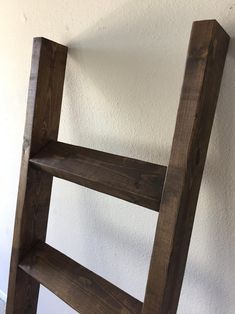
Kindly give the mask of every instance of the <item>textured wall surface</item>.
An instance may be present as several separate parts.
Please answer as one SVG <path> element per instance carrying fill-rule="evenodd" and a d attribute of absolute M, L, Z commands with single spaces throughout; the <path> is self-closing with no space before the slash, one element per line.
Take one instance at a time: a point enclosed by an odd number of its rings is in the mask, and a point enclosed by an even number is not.
<path fill-rule="evenodd" d="M 8 0 L 0 3 L 0 22 L 1 38 L 0 61 L 0 139 L 1 147 L 0 162 L 1 184 L 0 211 L 0 290 L 2 296 L 6 293 L 18 182 L 32 44 L 33 36 L 43 36 L 70 46 L 67 68 L 59 140 L 153 162 L 167 164 L 170 150 L 183 75 L 186 54 L 192 21 L 201 19 L 216 18 L 233 38 L 235 34 L 235 0 L 184 0 L 174 1 L 128 0 L 72 0 L 62 1 Z M 200 195 L 178 314 L 235 314 L 235 91 L 235 39 L 230 44 Z M 55 179 L 53 187 L 47 242 L 143 301 L 143 299 L 157 218 L 157 214 L 148 210 L 61 180 Z M 75 313 L 69 307 L 42 287 L 40 294 L 38 314 L 58 313 Z"/>

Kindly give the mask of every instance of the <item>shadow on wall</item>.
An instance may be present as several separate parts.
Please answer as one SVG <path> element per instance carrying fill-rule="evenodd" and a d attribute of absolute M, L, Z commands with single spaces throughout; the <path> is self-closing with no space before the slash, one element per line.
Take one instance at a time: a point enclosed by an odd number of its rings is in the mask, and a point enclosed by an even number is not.
<path fill-rule="evenodd" d="M 183 74 L 183 68 L 187 46 L 187 39 L 190 31 L 191 21 L 188 30 L 188 34 L 183 33 L 174 26 L 170 25 L 162 32 L 162 20 L 155 17 L 162 13 L 157 11 L 154 19 L 153 13 L 146 29 L 143 21 L 149 19 L 149 8 L 147 7 L 140 12 L 126 12 L 124 7 L 101 20 L 95 25 L 69 43 L 68 77 L 65 86 L 69 104 L 72 108 L 69 112 L 69 123 L 65 123 L 67 131 L 69 124 L 70 132 L 66 141 L 73 139 L 73 143 L 153 162 L 167 164 L 169 154 L 177 108 Z M 149 231 L 144 233 L 137 228 L 133 233 L 134 225 L 124 226 L 123 224 L 110 226 L 110 221 L 108 221 L 102 204 L 97 201 L 96 195 L 89 193 L 89 199 L 85 198 L 79 200 L 79 207 L 87 208 L 90 201 L 94 197 L 95 210 L 90 207 L 89 212 L 81 212 L 80 218 L 83 225 L 90 225 L 91 217 L 95 224 L 92 234 L 103 234 L 99 237 L 108 237 L 118 252 L 131 252 L 131 256 L 138 266 L 134 266 L 140 275 L 132 283 L 128 283 L 123 276 L 123 269 L 115 264 L 115 273 L 112 265 L 108 266 L 105 262 L 111 256 L 100 255 L 95 264 L 95 270 L 101 268 L 100 273 L 116 281 L 115 283 L 138 298 L 143 299 L 155 227 L 150 224 L 150 218 L 146 218 L 146 210 L 141 210 L 143 215 L 139 217 L 139 221 L 134 220 L 139 227 L 144 219 L 148 223 L 141 224 Z M 90 85 L 98 90 L 105 99 L 103 103 L 88 104 L 89 108 L 84 108 L 84 96 L 81 102 L 74 102 L 73 93 L 82 94 L 87 84 L 86 95 Z M 176 51 L 171 38 L 177 37 L 180 32 L 184 35 L 179 37 L 183 44 Z M 169 139 L 165 135 L 164 121 L 167 117 L 174 122 L 167 129 Z M 100 118 L 107 127 L 107 131 L 99 134 Z M 99 245 L 95 236 L 86 247 Z M 87 250 L 87 263 L 95 258 L 93 254 Z M 126 211 L 129 222 L 133 207 Z M 152 221 L 157 222 L 157 213 L 148 215 L 153 217 Z M 166 44 L 165 39 L 170 33 L 170 37 Z M 114 129 L 118 132 L 108 132 Z M 91 102 L 98 100 L 94 97 Z M 169 85 L 169 76 L 172 80 Z M 140 287 L 137 293 L 136 286 Z"/>
<path fill-rule="evenodd" d="M 152 29 L 144 29 L 143 19 L 153 18 L 154 14 L 148 15 L 147 7 L 136 20 L 126 19 L 125 11 L 115 12 L 104 20 L 99 21 L 94 27 L 70 42 L 69 54 L 71 58 L 70 76 L 67 80 L 68 89 L 76 89 L 78 94 L 82 89 L 82 83 L 74 76 L 77 69 L 73 71 L 72 66 L 80 67 L 103 95 L 112 108 L 107 107 L 105 110 L 125 121 L 130 127 L 130 138 L 142 132 L 150 135 L 151 139 L 149 143 L 134 140 L 132 144 L 109 136 L 99 137 L 96 133 L 96 125 L 92 125 L 90 129 L 86 127 L 83 135 L 82 126 L 78 129 L 77 124 L 87 120 L 86 114 L 93 114 L 73 105 L 73 99 L 69 100 L 74 107 L 70 113 L 74 115 L 70 121 L 76 121 L 70 127 L 70 131 L 73 137 L 77 132 L 78 140 L 86 136 L 90 142 L 96 143 L 98 150 L 108 145 L 111 152 L 128 155 L 139 153 L 135 157 L 155 162 L 162 162 L 166 164 L 168 159 L 183 75 L 183 71 L 189 34 L 184 32 L 184 27 L 190 30 L 191 24 L 186 20 L 178 26 L 173 23 L 165 23 L 166 27 L 162 33 L 162 25 L 164 16 L 160 12 L 156 12 L 155 20 L 147 25 L 152 25 Z M 195 232 L 199 230 L 193 237 L 193 247 L 200 254 L 200 249 L 195 241 L 199 239 L 199 243 L 205 243 L 205 249 L 213 262 L 212 268 L 203 269 L 204 264 L 197 263 L 189 256 L 185 280 L 185 287 L 191 287 L 192 291 L 201 291 L 202 298 L 206 296 L 210 303 L 210 313 L 213 306 L 215 313 L 232 313 L 234 309 L 228 308 L 231 303 L 226 300 L 234 290 L 235 258 L 234 246 L 235 240 L 235 213 L 234 209 L 235 199 L 234 189 L 235 183 L 235 174 L 233 168 L 235 153 L 235 108 L 234 104 L 235 96 L 235 40 L 231 39 L 230 45 L 224 73 L 208 158 L 202 189 L 202 193 L 207 193 L 207 205 L 199 203 Z M 107 230 L 107 236 L 117 240 L 116 230 L 110 229 L 101 216 L 96 218 L 97 230 Z M 180 304 L 182 313 L 195 313 L 191 308 L 185 296 Z M 173 121 L 168 129 L 164 130 L 164 119 Z M 126 243 L 126 235 L 117 238 L 125 244 L 131 247 L 131 243 Z M 96 207 L 96 214 L 103 212 Z M 174 45 L 178 36 L 177 50 Z M 136 251 L 137 256 L 144 253 L 140 251 Z M 204 226 L 199 226 L 200 221 Z M 165 19 L 169 18 L 166 13 Z M 205 209 L 200 210 L 200 206 Z"/>
<path fill-rule="evenodd" d="M 85 124 L 93 113 L 92 106 L 87 110 L 83 109 L 81 104 L 75 106 L 72 97 L 69 101 L 74 107 L 70 112 L 72 119 L 75 123 L 71 127 L 70 138 L 77 134 L 77 139 L 90 138 L 90 143 L 96 143 L 98 149 L 102 149 L 105 140 L 112 152 L 131 156 L 138 146 L 138 156 L 133 156 L 160 163 L 167 163 L 171 141 L 173 133 L 178 101 L 182 82 L 184 58 L 187 47 L 187 39 L 190 31 L 191 23 L 189 23 L 188 34 L 182 31 L 174 25 L 170 25 L 162 31 L 161 25 L 163 21 L 157 17 L 161 12 L 148 16 L 149 8 L 147 7 L 140 12 L 127 12 L 122 8 L 101 20 L 95 25 L 69 43 L 69 57 L 68 70 L 70 74 L 67 79 L 68 97 L 76 91 L 78 95 L 83 93 L 84 83 L 77 78 L 77 73 L 86 80 L 85 84 L 95 86 L 105 99 L 105 108 L 100 104 L 95 104 L 95 115 L 100 114 L 96 107 L 99 106 L 102 113 L 91 120 L 93 124 L 89 130 Z M 117 136 L 108 133 L 104 139 L 104 133 L 99 137 L 96 132 L 100 123 L 102 119 L 107 125 L 107 130 L 111 128 L 119 130 Z M 168 128 L 169 139 L 165 139 L 164 119 L 172 119 L 173 123 Z M 182 43 L 176 50 L 171 39 L 177 37 Z M 147 19 L 152 19 L 145 29 L 143 21 Z M 165 37 L 170 37 L 166 45 Z M 76 71 L 72 71 L 75 65 L 77 67 Z M 78 131 L 77 122 L 81 126 Z M 92 104 L 94 99 L 89 99 Z M 115 121 L 114 116 L 119 117 Z"/>
<path fill-rule="evenodd" d="M 217 152 L 214 166 L 214 170 L 209 177 L 208 188 L 211 194 L 211 208 L 207 208 L 210 217 L 216 216 L 216 220 L 208 219 L 208 227 L 211 233 L 212 243 L 211 253 L 216 261 L 217 268 L 217 272 L 224 275 L 224 279 L 217 283 L 220 289 L 217 289 L 217 294 L 215 294 L 215 299 L 223 301 L 222 296 L 226 300 L 233 290 L 233 300 L 235 297 L 235 263 L 235 252 L 234 248 L 235 238 L 235 195 L 234 191 L 235 183 L 235 173 L 234 169 L 235 153 L 235 63 L 235 38 L 231 38 L 230 44 L 227 58 L 224 73 L 214 126 L 216 147 L 215 148 Z M 230 313 L 234 312 L 234 308 L 226 308 L 221 304 L 217 304 L 220 309 L 219 313 Z M 230 302 L 224 302 L 228 305 Z M 213 209 L 217 211 L 216 213 Z"/>

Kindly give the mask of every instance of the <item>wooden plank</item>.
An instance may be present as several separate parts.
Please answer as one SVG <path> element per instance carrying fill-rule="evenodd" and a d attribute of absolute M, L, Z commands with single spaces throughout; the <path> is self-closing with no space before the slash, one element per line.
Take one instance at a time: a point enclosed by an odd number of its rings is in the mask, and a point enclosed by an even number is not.
<path fill-rule="evenodd" d="M 166 171 L 166 167 L 134 159 L 106 153 L 94 150 L 58 142 L 49 142 L 41 151 L 30 159 L 30 163 L 35 167 L 57 177 L 71 181 L 92 189 L 120 198 L 139 205 L 147 207 L 154 210 L 158 210 Z"/>
<path fill-rule="evenodd" d="M 207 151 L 213 121 L 220 85 L 225 60 L 229 41 L 229 37 L 218 23 L 213 20 L 194 22 L 192 29 L 181 96 L 171 154 L 164 187 L 156 233 L 142 314 L 172 314 L 176 313 L 185 267 L 196 207 Z"/>
<path fill-rule="evenodd" d="M 90 271 L 55 249 L 44 243 L 40 242 L 31 250 L 21 262 L 19 267 L 51 291 L 77 311 L 86 314 L 119 314 L 123 313 L 128 314 L 136 314 L 141 313 L 142 303 L 138 300 L 128 294 L 96 274 Z"/>
<path fill-rule="evenodd" d="M 52 181 L 52 176 L 50 175 L 28 167 L 28 162 L 31 155 L 37 152 L 50 140 L 56 140 L 58 132 L 63 87 L 67 50 L 68 48 L 43 38 L 34 38 L 33 49 L 29 87 L 27 107 L 27 113 L 24 138 L 20 178 L 17 205 L 10 271 L 6 314 L 32 314 L 36 312 L 39 284 L 29 276 L 18 268 L 19 261 L 24 255 L 34 244 L 38 240 L 45 240 Z"/>

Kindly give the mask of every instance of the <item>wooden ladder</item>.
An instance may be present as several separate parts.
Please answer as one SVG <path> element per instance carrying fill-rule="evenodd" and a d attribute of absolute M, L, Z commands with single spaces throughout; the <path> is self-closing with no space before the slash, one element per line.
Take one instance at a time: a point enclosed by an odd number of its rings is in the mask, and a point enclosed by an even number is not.
<path fill-rule="evenodd" d="M 67 47 L 43 38 L 34 38 L 23 151 L 12 253 L 6 314 L 36 314 L 39 288 L 41 283 L 77 311 L 83 314 L 140 314 L 176 314 L 185 267 L 198 197 L 220 85 L 225 60 L 229 41 L 229 36 L 215 20 L 195 21 L 192 28 L 181 95 L 172 147 L 168 167 L 66 144 L 57 141 L 67 53 Z M 144 302 L 141 302 L 45 243 L 49 208 L 53 176 L 58 177 L 148 208 L 159 213 Z"/>

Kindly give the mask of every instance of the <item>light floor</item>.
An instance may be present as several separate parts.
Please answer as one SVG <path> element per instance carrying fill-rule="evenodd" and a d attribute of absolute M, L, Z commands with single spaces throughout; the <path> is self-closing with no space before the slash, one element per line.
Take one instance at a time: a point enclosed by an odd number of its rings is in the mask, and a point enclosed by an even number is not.
<path fill-rule="evenodd" d="M 4 314 L 5 313 L 4 309 L 5 311 L 5 304 L 0 298 L 0 314 Z"/>

